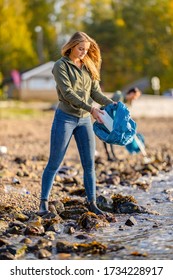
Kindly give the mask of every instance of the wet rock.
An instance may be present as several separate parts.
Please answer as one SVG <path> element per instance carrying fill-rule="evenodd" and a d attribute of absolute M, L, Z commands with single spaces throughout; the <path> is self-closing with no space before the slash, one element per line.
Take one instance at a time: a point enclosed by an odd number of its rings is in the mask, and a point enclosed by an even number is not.
<path fill-rule="evenodd" d="M 115 214 L 114 214 L 107 212 L 104 214 L 106 215 L 106 219 L 109 223 L 113 223 L 117 222 L 117 218 L 116 218 Z"/>
<path fill-rule="evenodd" d="M 64 229 L 64 233 L 71 234 L 75 233 L 75 228 L 71 226 L 66 226 Z"/>
<path fill-rule="evenodd" d="M 42 219 L 42 223 L 43 221 L 45 223 L 54 219 L 57 217 L 59 218 L 57 219 L 61 219 L 60 216 L 54 213 L 50 212 L 47 213 L 43 215 L 41 215 Z"/>
<path fill-rule="evenodd" d="M 70 206 L 76 206 L 76 207 L 80 206 L 80 207 L 84 206 L 84 202 L 85 202 L 84 198 L 79 197 L 77 198 L 65 197 L 62 201 L 65 207 Z"/>
<path fill-rule="evenodd" d="M 101 195 L 100 194 L 97 198 L 97 200 L 96 200 L 98 208 L 99 208 L 104 211 L 113 212 L 113 206 L 111 201 L 108 202 L 107 198 L 105 196 Z"/>
<path fill-rule="evenodd" d="M 136 219 L 132 216 L 130 218 L 129 217 L 125 223 L 125 225 L 130 226 L 130 227 L 136 224 L 137 224 L 137 223 Z"/>
<path fill-rule="evenodd" d="M 25 214 L 16 212 L 14 215 L 14 217 L 15 219 L 20 221 L 23 222 L 30 220 L 28 219 L 30 218 L 26 215 Z"/>
<path fill-rule="evenodd" d="M 24 243 L 24 244 L 28 245 L 32 244 L 32 240 L 29 238 L 26 237 L 24 238 L 20 241 L 20 243 Z"/>
<path fill-rule="evenodd" d="M 173 188 L 169 188 L 171 189 L 167 189 L 163 190 L 163 194 L 166 194 L 166 199 L 171 202 L 173 201 Z"/>
<path fill-rule="evenodd" d="M 115 241 L 115 244 L 114 241 L 110 242 L 107 246 L 107 253 L 110 252 L 116 252 L 120 250 L 126 249 L 126 247 L 122 245 Z"/>
<path fill-rule="evenodd" d="M 157 228 L 160 227 L 160 224 L 156 222 L 153 224 L 153 228 Z"/>
<path fill-rule="evenodd" d="M 125 226 L 120 225 L 119 228 L 120 232 L 121 231 L 125 230 Z"/>
<path fill-rule="evenodd" d="M 50 254 L 52 253 L 45 249 L 40 249 L 37 254 L 36 254 L 38 259 L 46 259 L 50 257 L 51 257 L 52 254 Z"/>
<path fill-rule="evenodd" d="M 37 243 L 38 249 L 43 248 L 49 249 L 48 248 L 50 249 L 52 246 L 52 241 L 48 239 L 44 238 L 41 238 Z"/>
<path fill-rule="evenodd" d="M 132 185 L 138 187 L 143 190 L 146 191 L 148 191 L 151 187 L 151 179 L 149 178 L 145 179 L 141 177 L 142 178 L 139 178 L 135 181 L 132 183 Z"/>
<path fill-rule="evenodd" d="M 145 253 L 143 253 L 136 251 L 133 252 L 129 255 L 135 256 L 144 257 L 148 257 L 148 253 L 143 252 Z"/>
<path fill-rule="evenodd" d="M 8 251 L 16 258 L 14 259 L 17 259 L 25 255 L 26 249 L 27 251 L 27 247 L 24 243 L 23 245 L 19 244 L 17 245 L 11 245 L 7 246 Z"/>
<path fill-rule="evenodd" d="M 113 201 L 113 209 L 115 213 L 131 213 L 135 212 L 139 213 L 143 212 L 142 209 L 137 203 L 136 199 L 132 196 L 130 195 L 124 196 L 120 194 L 116 194 L 111 197 Z"/>
<path fill-rule="evenodd" d="M 50 228 L 51 226 L 56 224 L 57 225 L 63 222 L 62 218 L 60 216 L 53 213 L 49 213 L 45 215 L 41 218 L 43 218 L 42 223 L 45 229 L 45 231 L 50 230 Z"/>
<path fill-rule="evenodd" d="M 173 193 L 173 188 L 171 188 L 163 190 L 163 193 L 170 194 L 168 193 Z M 163 182 L 164 182 L 164 181 L 163 180 Z"/>
<path fill-rule="evenodd" d="M 76 244 L 77 250 L 79 252 L 81 252 L 87 254 L 104 254 L 106 252 L 107 248 L 107 246 L 99 242 L 95 241 L 93 241 L 93 242 L 85 244 Z"/>
<path fill-rule="evenodd" d="M 59 214 L 63 211 L 65 210 L 64 204 L 59 200 L 55 200 L 57 201 L 51 201 L 50 204 L 54 205 L 55 208 L 58 214 Z"/>
<path fill-rule="evenodd" d="M 78 221 L 77 221 L 79 226 L 82 228 L 86 229 L 87 230 L 95 229 L 96 231 L 99 227 L 103 227 L 110 226 L 109 222 L 107 220 L 104 216 L 101 215 L 99 216 L 94 213 L 90 212 L 87 212 L 85 213 L 80 217 Z"/>
<path fill-rule="evenodd" d="M 63 232 L 64 227 L 62 226 L 64 225 L 62 225 L 58 223 L 59 224 L 53 224 L 48 227 L 46 233 L 47 231 L 50 232 L 50 231 L 56 233 L 57 234 L 61 234 L 59 233 Z"/>
<path fill-rule="evenodd" d="M 169 200 L 167 201 L 173 202 L 173 197 L 170 193 L 167 199 Z"/>
<path fill-rule="evenodd" d="M 55 232 L 53 231 L 46 231 L 45 234 L 45 238 L 46 238 L 53 241 L 54 239 L 55 241 Z"/>
<path fill-rule="evenodd" d="M 90 243 L 76 243 L 72 244 L 68 242 L 64 241 L 60 241 L 56 243 L 57 254 L 58 253 L 72 253 L 72 252 L 76 253 L 93 254 L 102 254 L 106 253 L 107 247 L 107 246 L 99 242 L 94 241 Z"/>
<path fill-rule="evenodd" d="M 8 251 L 4 252 L 1 253 L 0 251 L 0 260 L 14 260 L 15 258 L 15 256 Z"/>
<path fill-rule="evenodd" d="M 77 228 L 77 224 L 76 221 L 72 220 L 66 220 L 68 221 L 64 221 L 63 225 L 64 223 L 64 227 L 73 227 L 75 230 Z"/>
<path fill-rule="evenodd" d="M 32 252 L 36 252 L 41 249 L 51 250 L 52 246 L 52 241 L 48 239 L 44 238 L 42 238 L 38 240 L 38 242 L 34 245 L 28 246 L 28 251 Z"/>
<path fill-rule="evenodd" d="M 88 211 L 88 209 L 82 205 L 77 205 L 79 206 L 73 205 L 71 206 L 65 206 L 65 210 L 62 212 L 61 212 L 60 216 L 64 219 L 75 219 L 75 220 L 79 218 L 82 214 Z"/>
<path fill-rule="evenodd" d="M 21 235 L 23 232 L 23 228 L 22 228 L 19 226 L 13 226 L 9 228 L 6 230 L 6 233 L 13 234 Z"/>
<path fill-rule="evenodd" d="M 49 203 L 49 211 L 54 214 L 57 215 L 57 211 L 54 205 Z"/>
<path fill-rule="evenodd" d="M 9 226 L 6 230 L 6 233 L 15 234 L 19 235 L 23 234 L 24 230 L 25 230 L 26 226 L 25 224 L 21 222 L 16 220 L 17 221 L 11 222 L 10 221 Z"/>
<path fill-rule="evenodd" d="M 0 239 L 0 247 L 2 247 L 4 245 L 10 245 L 10 243 L 7 239 L 1 238 Z"/>
<path fill-rule="evenodd" d="M 44 234 L 45 231 L 43 225 L 42 226 L 42 221 L 41 217 L 35 216 L 37 217 L 31 217 L 29 221 L 27 223 L 26 228 L 24 232 L 25 235 L 40 235 Z"/>
<path fill-rule="evenodd" d="M 79 234 L 74 237 L 80 240 L 86 240 L 91 238 L 87 235 L 85 234 Z"/>
<path fill-rule="evenodd" d="M 142 208 L 138 205 L 134 203 L 130 202 L 125 202 L 121 204 L 118 204 L 117 209 L 117 213 L 122 213 L 120 214 L 125 213 L 123 214 L 127 213 L 129 214 L 132 213 L 141 213 L 145 212 L 143 210 L 143 208 Z"/>
<path fill-rule="evenodd" d="M 70 253 L 75 251 L 74 245 L 66 241 L 58 241 L 56 244 L 57 253 Z"/>
<path fill-rule="evenodd" d="M 16 221 L 18 220 L 11 222 L 10 221 L 9 226 L 10 228 L 15 227 L 17 227 L 21 229 L 26 228 L 26 227 L 25 223 L 24 223 L 20 221 Z"/>

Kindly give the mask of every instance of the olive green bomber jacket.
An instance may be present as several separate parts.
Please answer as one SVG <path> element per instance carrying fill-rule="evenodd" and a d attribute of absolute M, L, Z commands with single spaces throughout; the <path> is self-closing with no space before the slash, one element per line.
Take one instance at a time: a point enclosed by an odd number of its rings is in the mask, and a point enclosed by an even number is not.
<path fill-rule="evenodd" d="M 98 80 L 92 80 L 89 72 L 84 65 L 81 70 L 74 64 L 72 60 L 65 56 L 64 56 L 56 61 L 52 70 L 56 83 L 56 88 L 58 96 L 59 101 L 58 108 L 67 113 L 79 117 L 84 117 L 88 116 L 91 110 L 93 100 L 101 105 L 108 105 L 114 101 L 105 96 L 102 92 Z"/>

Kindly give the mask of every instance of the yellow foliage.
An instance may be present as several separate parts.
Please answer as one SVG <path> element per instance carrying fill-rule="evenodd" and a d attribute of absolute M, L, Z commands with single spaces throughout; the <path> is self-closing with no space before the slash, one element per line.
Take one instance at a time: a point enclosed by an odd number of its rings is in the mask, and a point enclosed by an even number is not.
<path fill-rule="evenodd" d="M 122 18 L 118 18 L 118 20 L 117 18 L 115 22 L 116 24 L 116 25 L 120 27 L 124 27 L 125 26 L 125 22 Z"/>
<path fill-rule="evenodd" d="M 31 35 L 28 30 L 27 23 L 24 16 L 24 8 L 23 1 L 19 0 L 14 1 L 12 0 L 3 1 L 3 5 L 1 13 L 0 21 L 1 29 L 1 47 L 0 51 L 2 59 L 3 66 L 5 69 L 6 65 L 11 66 L 11 69 L 18 67 L 18 61 L 22 61 L 22 55 L 23 57 L 23 62 L 27 58 L 33 61 L 36 57 L 32 47 Z"/>

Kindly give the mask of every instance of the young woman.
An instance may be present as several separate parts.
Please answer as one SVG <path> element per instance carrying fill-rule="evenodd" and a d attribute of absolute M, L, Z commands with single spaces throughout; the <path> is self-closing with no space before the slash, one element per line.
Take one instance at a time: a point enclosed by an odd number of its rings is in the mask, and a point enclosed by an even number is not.
<path fill-rule="evenodd" d="M 52 71 L 56 82 L 56 88 L 59 101 L 52 126 L 51 137 L 50 156 L 42 177 L 42 184 L 41 199 L 39 213 L 44 214 L 48 212 L 48 200 L 55 176 L 64 157 L 72 136 L 73 134 L 77 145 L 83 169 L 84 186 L 86 192 L 89 210 L 97 214 L 105 214 L 96 206 L 96 189 L 95 166 L 95 137 L 92 124 L 91 115 L 99 122 L 102 122 L 100 116 L 101 110 L 92 106 L 93 100 L 101 105 L 107 105 L 114 102 L 105 96 L 102 92 L 99 85 L 101 60 L 100 50 L 98 44 L 84 32 L 76 32 L 62 48 L 62 57 L 56 61 Z"/>

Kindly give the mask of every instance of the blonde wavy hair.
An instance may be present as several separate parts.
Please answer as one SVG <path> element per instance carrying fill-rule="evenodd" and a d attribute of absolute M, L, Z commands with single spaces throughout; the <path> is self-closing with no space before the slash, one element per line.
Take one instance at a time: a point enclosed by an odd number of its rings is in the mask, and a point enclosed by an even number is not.
<path fill-rule="evenodd" d="M 91 74 L 92 79 L 95 80 L 100 80 L 100 76 L 101 60 L 100 48 L 99 47 L 95 40 L 88 36 L 86 33 L 82 32 L 77 32 L 75 33 L 74 33 L 67 43 L 62 47 L 61 52 L 62 56 L 69 56 L 72 48 L 81 42 L 90 42 L 90 46 L 88 51 L 83 60 L 82 60 L 84 64 Z"/>

